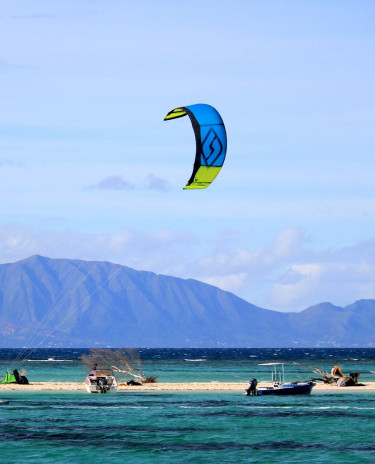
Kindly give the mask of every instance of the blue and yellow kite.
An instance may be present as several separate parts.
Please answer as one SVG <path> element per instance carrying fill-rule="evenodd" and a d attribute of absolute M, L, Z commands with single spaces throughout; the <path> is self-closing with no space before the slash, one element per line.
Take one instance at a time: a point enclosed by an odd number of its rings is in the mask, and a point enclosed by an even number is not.
<path fill-rule="evenodd" d="M 173 119 L 189 115 L 194 130 L 196 141 L 196 154 L 194 166 L 192 174 L 184 189 L 202 189 L 208 187 L 216 177 L 221 169 L 225 159 L 227 147 L 227 139 L 225 127 L 222 118 L 215 108 L 206 104 L 197 104 L 188 106 L 176 108 L 168 113 L 164 120 Z"/>

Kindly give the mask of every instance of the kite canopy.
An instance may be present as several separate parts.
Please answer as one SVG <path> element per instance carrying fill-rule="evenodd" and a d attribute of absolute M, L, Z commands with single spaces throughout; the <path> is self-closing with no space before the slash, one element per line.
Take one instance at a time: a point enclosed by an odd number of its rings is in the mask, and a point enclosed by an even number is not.
<path fill-rule="evenodd" d="M 17 369 L 14 369 L 12 374 L 9 370 L 8 370 L 2 382 L 0 382 L 1 383 L 7 384 L 11 383 L 24 384 L 29 384 L 28 380 L 25 376 L 20 374 Z"/>
<path fill-rule="evenodd" d="M 7 371 L 5 376 L 1 383 L 5 384 L 14 383 L 18 383 L 16 379 L 14 374 Z"/>
<path fill-rule="evenodd" d="M 196 155 L 192 174 L 184 189 L 202 189 L 208 187 L 216 177 L 221 169 L 225 159 L 227 147 L 227 140 L 226 133 L 223 121 L 216 109 L 209 105 L 205 104 L 197 104 L 188 106 L 176 108 L 168 113 L 164 120 L 174 119 L 188 115 L 189 116 L 194 130 L 196 141 Z"/>

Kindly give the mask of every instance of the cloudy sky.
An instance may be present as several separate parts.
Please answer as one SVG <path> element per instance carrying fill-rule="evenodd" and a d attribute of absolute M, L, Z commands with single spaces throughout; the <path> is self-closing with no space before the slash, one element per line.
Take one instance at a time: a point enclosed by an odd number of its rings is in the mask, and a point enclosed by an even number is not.
<path fill-rule="evenodd" d="M 375 298 L 375 3 L 371 0 L 264 0 L 172 0 L 43 0 L 0 1 L 0 263 L 12 262 L 37 254 L 51 257 L 111 261 L 141 270 L 198 279 L 230 291 L 259 306 L 280 311 L 297 311 L 325 300 L 343 306 L 361 298 Z M 205 102 L 216 107 L 224 119 L 229 140 L 226 164 L 213 184 L 207 190 L 182 190 L 192 172 L 195 150 L 194 135 L 188 118 L 164 122 L 164 116 L 175 107 Z"/>

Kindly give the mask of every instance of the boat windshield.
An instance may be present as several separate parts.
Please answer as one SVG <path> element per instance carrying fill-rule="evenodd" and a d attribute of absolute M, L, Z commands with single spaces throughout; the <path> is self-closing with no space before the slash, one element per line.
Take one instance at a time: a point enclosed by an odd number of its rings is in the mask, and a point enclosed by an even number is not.
<path fill-rule="evenodd" d="M 89 376 L 101 377 L 112 376 L 113 376 L 113 371 L 110 369 L 98 369 L 96 370 L 92 370 L 89 372 Z"/>

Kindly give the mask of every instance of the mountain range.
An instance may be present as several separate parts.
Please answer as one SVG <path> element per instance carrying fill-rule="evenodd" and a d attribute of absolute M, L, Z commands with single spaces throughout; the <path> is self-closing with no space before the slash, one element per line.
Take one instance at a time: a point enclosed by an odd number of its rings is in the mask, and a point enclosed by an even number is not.
<path fill-rule="evenodd" d="M 375 347 L 375 300 L 360 300 L 345 307 L 339 307 L 329 303 L 321 303 L 299 312 L 280 312 L 261 308 L 251 304 L 229 292 L 193 279 L 184 279 L 135 270 L 128 267 L 107 262 L 55 259 L 35 255 L 22 261 L 0 265 L 0 348 L 23 347 L 91 347 L 100 346 L 123 347 L 353 347 Z"/>

